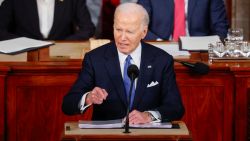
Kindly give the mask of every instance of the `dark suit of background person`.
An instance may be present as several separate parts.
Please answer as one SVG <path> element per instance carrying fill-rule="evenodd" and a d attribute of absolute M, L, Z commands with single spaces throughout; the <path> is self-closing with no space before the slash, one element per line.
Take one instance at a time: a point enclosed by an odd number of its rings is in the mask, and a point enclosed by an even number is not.
<path fill-rule="evenodd" d="M 48 36 L 47 40 L 80 40 L 87 39 L 93 36 L 95 28 L 91 20 L 90 15 L 87 8 L 84 0 L 55 0 L 54 15 L 54 19 L 52 27 Z M 36 39 L 44 39 L 40 31 L 39 24 L 39 20 L 36 0 L 5 0 L 2 4 L 0 8 L 0 40 L 14 38 L 19 36 L 23 36 Z"/>
<path fill-rule="evenodd" d="M 228 28 L 229 26 L 228 21 L 226 15 L 225 5 L 223 0 L 188 0 L 187 20 L 188 24 L 188 28 L 190 36 L 199 36 L 218 35 L 222 38 L 226 38 Z M 159 38 L 165 40 L 169 40 L 169 39 L 173 32 L 174 10 L 174 0 L 138 0 L 138 3 L 142 5 L 148 12 L 150 17 L 149 31 L 145 39 L 148 40 L 155 40 Z"/>
<path fill-rule="evenodd" d="M 107 99 L 100 105 L 94 105 L 92 120 L 107 120 L 123 118 L 126 116 L 127 103 L 124 85 L 119 62 L 117 49 L 114 43 L 110 43 L 91 51 L 85 55 L 82 67 L 83 67 L 77 80 L 69 92 L 64 98 L 62 108 L 65 114 L 71 115 L 80 113 L 79 106 L 79 102 L 83 94 L 92 90 L 96 85 L 106 90 L 108 94 Z M 138 111 L 155 110 L 159 111 L 163 120 L 174 120 L 179 119 L 183 116 L 184 110 L 178 88 L 176 82 L 172 56 L 161 50 L 146 43 L 142 42 L 142 54 L 139 78 L 137 83 L 134 101 L 132 109 L 137 109 Z M 153 87 L 147 88 L 147 84 L 153 81 L 158 81 L 159 84 Z"/>

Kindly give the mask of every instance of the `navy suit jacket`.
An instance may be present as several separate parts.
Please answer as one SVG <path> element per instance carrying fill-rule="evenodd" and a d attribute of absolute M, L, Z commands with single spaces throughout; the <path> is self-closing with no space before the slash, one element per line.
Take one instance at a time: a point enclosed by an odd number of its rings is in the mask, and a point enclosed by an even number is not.
<path fill-rule="evenodd" d="M 61 1 L 59 0 L 55 0 L 54 22 L 53 23 L 52 28 L 47 39 L 50 40 L 65 40 L 63 39 L 72 40 L 76 40 L 87 39 L 93 36 L 95 28 L 91 20 L 90 15 L 86 6 L 85 0 L 65 0 Z M 38 12 L 36 0 L 4 0 L 0 8 L 0 40 L 3 40 L 17 37 L 22 36 L 37 39 L 44 39 L 41 33 L 40 33 Z"/>
<path fill-rule="evenodd" d="M 100 105 L 93 105 L 93 120 L 107 120 L 123 118 L 125 117 L 128 103 L 127 104 L 125 89 L 121 72 L 117 49 L 114 43 L 110 43 L 89 52 L 85 55 L 82 67 L 83 67 L 78 78 L 67 95 L 64 98 L 62 108 L 63 112 L 68 115 L 78 114 L 80 111 L 78 106 L 83 94 L 92 90 L 96 86 L 103 88 L 107 91 L 108 95 L 106 100 Z M 156 110 L 160 112 L 163 121 L 168 120 L 176 120 L 181 118 L 185 112 L 176 82 L 176 78 L 173 65 L 173 58 L 164 51 L 151 45 L 142 42 L 142 49 L 140 71 L 137 82 L 135 96 L 132 108 L 139 111 Z M 153 81 L 157 81 L 159 84 L 152 87 L 146 87 Z"/>
<path fill-rule="evenodd" d="M 188 0 L 188 10 L 187 16 L 188 28 L 190 36 L 199 36 L 218 35 L 222 38 L 225 38 L 227 35 L 227 31 L 229 26 L 226 15 L 225 5 L 223 0 Z M 173 25 L 174 19 L 174 0 L 139 0 L 138 3 L 142 5 L 148 12 L 150 17 L 149 31 L 145 39 L 148 40 L 154 40 L 160 38 L 168 41 L 173 32 L 174 23 Z"/>

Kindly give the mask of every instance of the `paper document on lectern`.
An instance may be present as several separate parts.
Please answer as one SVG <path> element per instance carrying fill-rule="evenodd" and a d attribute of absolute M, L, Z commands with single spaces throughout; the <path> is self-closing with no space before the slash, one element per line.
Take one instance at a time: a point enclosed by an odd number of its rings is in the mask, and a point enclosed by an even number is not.
<path fill-rule="evenodd" d="M 123 124 L 122 119 L 117 119 L 119 120 L 114 120 L 98 121 L 79 121 L 79 125 L 78 123 L 79 128 L 123 128 L 124 126 L 124 122 Z M 172 128 L 172 124 L 170 122 L 166 122 L 164 123 L 154 123 L 138 124 L 131 124 L 130 127 L 133 128 Z"/>
<path fill-rule="evenodd" d="M 119 120 L 114 120 L 98 121 L 86 121 L 80 120 L 79 123 L 79 128 L 119 128 L 123 127 L 124 124 L 123 124 L 121 119 L 117 119 Z"/>
<path fill-rule="evenodd" d="M 0 53 L 9 54 L 16 54 L 32 50 L 39 48 L 46 47 L 54 44 L 54 43 L 46 41 L 37 40 L 24 37 L 19 37 L 21 38 L 9 39 L 11 40 L 0 41 Z"/>
<path fill-rule="evenodd" d="M 206 51 L 208 50 L 208 46 L 210 43 L 215 44 L 215 43 L 220 41 L 220 40 L 219 36 L 215 35 L 213 36 L 194 36 L 190 37 L 184 36 L 186 37 L 180 37 L 180 48 L 181 50 L 196 51 Z"/>

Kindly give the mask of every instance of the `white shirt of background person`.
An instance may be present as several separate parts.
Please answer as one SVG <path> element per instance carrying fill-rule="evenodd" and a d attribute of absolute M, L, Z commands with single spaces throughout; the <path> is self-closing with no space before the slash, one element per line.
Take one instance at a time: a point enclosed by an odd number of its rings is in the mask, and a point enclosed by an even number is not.
<path fill-rule="evenodd" d="M 0 0 L 0 7 L 1 5 L 4 0 Z"/>
<path fill-rule="evenodd" d="M 37 0 L 38 13 L 39 19 L 39 23 L 40 31 L 44 38 L 48 38 L 50 32 L 53 24 L 54 16 L 54 12 L 55 0 Z"/>

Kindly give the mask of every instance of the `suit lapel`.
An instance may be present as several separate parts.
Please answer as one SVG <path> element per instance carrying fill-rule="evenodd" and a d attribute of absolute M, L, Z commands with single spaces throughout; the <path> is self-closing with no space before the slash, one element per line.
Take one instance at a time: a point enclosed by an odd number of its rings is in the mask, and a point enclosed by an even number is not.
<path fill-rule="evenodd" d="M 53 26 L 52 27 L 49 35 L 50 39 L 52 35 L 56 32 L 56 28 L 58 27 L 60 23 L 62 18 L 61 18 L 64 14 L 64 10 L 67 3 L 66 0 L 62 1 L 58 0 L 55 0 L 54 16 Z"/>
<path fill-rule="evenodd" d="M 140 71 L 138 79 L 137 84 L 135 95 L 134 101 L 133 104 L 132 109 L 137 109 L 138 105 L 139 105 L 141 100 L 142 100 L 144 92 L 146 89 L 147 84 L 149 81 L 151 77 L 153 68 L 152 68 L 153 66 L 152 61 L 153 63 L 153 58 L 150 49 L 150 47 L 146 45 L 142 42 L 142 53 L 141 58 Z"/>
<path fill-rule="evenodd" d="M 27 2 L 24 5 L 28 7 L 24 8 L 28 11 L 27 12 L 30 22 L 32 22 L 31 27 L 29 28 L 33 29 L 31 30 L 37 34 L 34 35 L 39 35 L 39 38 L 42 38 L 42 35 L 40 31 L 39 20 L 38 9 L 36 0 L 27 0 L 22 2 Z"/>
<path fill-rule="evenodd" d="M 109 46 L 105 54 L 105 56 L 106 61 L 105 65 L 108 72 L 109 78 L 111 79 L 114 86 L 116 90 L 116 94 L 118 94 L 118 95 L 125 106 L 127 105 L 127 101 L 126 97 L 125 90 L 124 86 L 121 72 L 119 59 L 117 50 L 114 43 L 112 43 L 110 47 Z"/>

